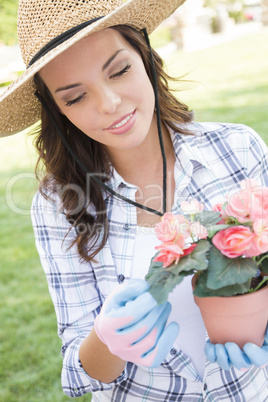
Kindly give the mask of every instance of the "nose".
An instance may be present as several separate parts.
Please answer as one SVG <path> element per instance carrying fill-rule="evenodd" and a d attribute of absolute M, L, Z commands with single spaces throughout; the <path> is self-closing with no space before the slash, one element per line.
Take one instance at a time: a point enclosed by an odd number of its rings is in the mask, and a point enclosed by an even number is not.
<path fill-rule="evenodd" d="M 117 107 L 121 102 L 121 98 L 118 93 L 115 92 L 112 88 L 108 87 L 103 87 L 103 86 L 99 89 L 97 99 L 98 110 L 100 114 L 111 114 L 115 112 Z"/>

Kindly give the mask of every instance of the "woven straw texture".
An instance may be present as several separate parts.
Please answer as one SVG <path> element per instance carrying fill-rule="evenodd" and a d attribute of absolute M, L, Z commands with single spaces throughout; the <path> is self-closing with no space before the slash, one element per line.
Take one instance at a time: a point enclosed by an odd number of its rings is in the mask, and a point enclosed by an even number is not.
<path fill-rule="evenodd" d="M 86 36 L 102 29 L 121 24 L 130 25 L 138 30 L 146 28 L 149 34 L 165 19 L 179 7 L 186 0 L 130 0 L 125 3 L 120 0 L 20 0 L 18 14 L 18 36 L 23 60 L 27 66 L 34 55 L 54 38 L 66 31 L 82 23 L 97 17 L 106 16 L 100 20 L 86 27 L 35 62 L 31 67 L 7 88 L 0 98 L 0 137 L 8 136 L 29 127 L 40 119 L 41 109 L 40 105 L 34 94 L 36 90 L 33 80 L 33 76 L 50 61 L 79 40 Z"/>

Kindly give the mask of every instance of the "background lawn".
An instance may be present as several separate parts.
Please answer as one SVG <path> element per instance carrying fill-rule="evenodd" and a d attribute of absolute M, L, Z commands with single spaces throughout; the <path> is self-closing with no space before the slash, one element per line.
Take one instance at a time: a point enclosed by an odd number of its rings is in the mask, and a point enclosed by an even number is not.
<path fill-rule="evenodd" d="M 267 28 L 260 33 L 256 33 L 250 36 L 238 39 L 215 47 L 188 53 L 180 51 L 175 53 L 167 62 L 168 72 L 174 76 L 184 76 L 184 80 L 189 80 L 183 84 L 184 91 L 177 94 L 179 98 L 189 105 L 195 112 L 195 120 L 200 121 L 217 121 L 247 124 L 256 130 L 268 144 L 268 48 L 267 44 L 268 34 Z"/>
<path fill-rule="evenodd" d="M 31 137 L 21 133 L 12 137 L 1 139 L 0 156 L 1 163 L 0 184 L 0 288 L 1 294 L 0 325 L 0 354 L 1 358 L 0 375 L 0 400 L 6 402 L 43 402 L 50 401 L 57 402 L 69 400 L 61 390 L 60 377 L 62 360 L 60 355 L 61 343 L 57 336 L 56 321 L 46 282 L 35 247 L 29 212 L 32 197 L 37 187 L 33 173 L 36 156 L 31 146 Z M 178 93 L 178 97 L 190 105 L 199 121 L 218 121 L 250 124 L 268 143 L 268 33 L 267 29 L 253 35 L 208 49 L 187 53 L 179 51 L 167 59 L 168 72 L 177 76 L 189 74 L 183 78 L 188 81 L 179 85 L 185 90 Z M 79 399 L 83 401 L 90 401 L 90 394 Z"/>

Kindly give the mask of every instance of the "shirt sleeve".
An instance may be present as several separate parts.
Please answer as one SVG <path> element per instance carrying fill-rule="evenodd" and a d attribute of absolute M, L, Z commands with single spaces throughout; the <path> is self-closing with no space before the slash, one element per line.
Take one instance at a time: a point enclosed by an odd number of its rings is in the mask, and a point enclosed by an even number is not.
<path fill-rule="evenodd" d="M 92 378 L 85 372 L 79 359 L 79 350 L 81 344 L 93 327 L 94 321 L 100 310 L 101 303 L 97 283 L 91 263 L 81 262 L 75 246 L 68 248 L 75 237 L 75 231 L 70 226 L 63 213 L 57 212 L 57 202 L 51 202 L 47 200 L 38 192 L 33 199 L 31 214 L 36 244 L 42 266 L 46 275 L 50 294 L 53 302 L 57 318 L 58 334 L 62 341 L 62 352 L 63 358 L 62 381 L 63 390 L 69 397 L 78 397 L 97 390 L 111 389 L 114 385 L 126 379 L 127 375 L 126 369 L 113 383 L 105 384 Z"/>
<path fill-rule="evenodd" d="M 242 139 L 244 151 L 243 155 L 245 159 L 245 166 L 247 170 L 247 174 L 249 178 L 256 178 L 264 186 L 268 186 L 268 150 L 267 146 L 263 140 L 252 128 L 245 126 L 241 125 L 242 133 Z"/>

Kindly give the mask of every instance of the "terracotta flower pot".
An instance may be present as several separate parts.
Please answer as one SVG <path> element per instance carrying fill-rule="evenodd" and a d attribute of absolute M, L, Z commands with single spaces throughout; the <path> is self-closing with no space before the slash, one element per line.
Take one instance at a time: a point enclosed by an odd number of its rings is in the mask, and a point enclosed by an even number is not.
<path fill-rule="evenodd" d="M 198 297 L 194 295 L 194 299 L 201 312 L 203 320 L 207 330 L 211 343 L 215 344 L 218 343 L 224 344 L 227 342 L 236 342 L 242 350 L 245 344 L 249 342 L 262 346 L 264 341 L 265 333 L 268 321 L 268 285 L 266 287 L 254 293 L 229 297 Z M 195 290 L 195 285 L 198 277 L 195 275 L 192 280 L 192 286 Z"/>

